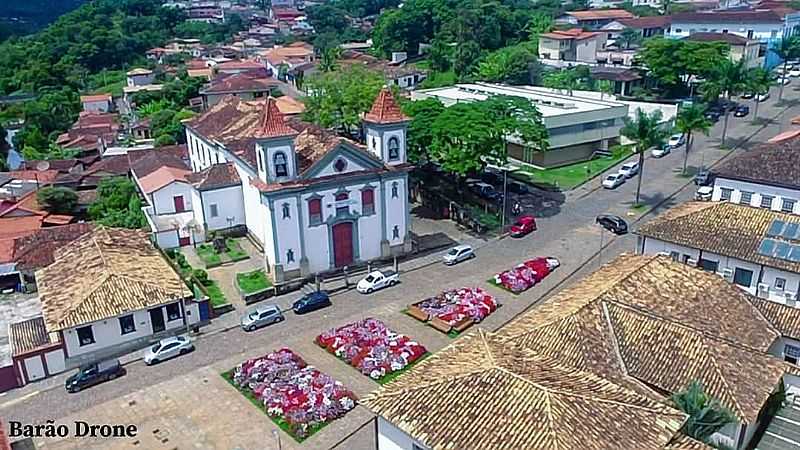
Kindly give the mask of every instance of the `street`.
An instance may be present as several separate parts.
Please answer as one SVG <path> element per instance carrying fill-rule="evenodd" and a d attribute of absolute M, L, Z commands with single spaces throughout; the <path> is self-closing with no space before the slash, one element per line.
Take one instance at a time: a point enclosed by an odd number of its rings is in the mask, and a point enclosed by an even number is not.
<path fill-rule="evenodd" d="M 679 175 L 685 153 L 682 146 L 661 159 L 654 159 L 648 154 L 643 168 L 642 201 L 648 207 L 633 209 L 636 177 L 614 190 L 600 189 L 602 175 L 566 194 L 562 204 L 556 206 L 543 202 L 548 211 L 524 211 L 538 217 L 538 231 L 520 239 L 507 238 L 475 242 L 477 258 L 451 267 L 438 263 L 441 252 L 400 264 L 401 280 L 399 285 L 367 295 L 358 294 L 354 289 L 337 291 L 332 297 L 333 307 L 299 317 L 290 312 L 284 322 L 249 333 L 236 328 L 212 334 L 201 334 L 197 341 L 195 352 L 149 368 L 140 361 L 127 364 L 127 376 L 74 394 L 67 394 L 63 387 L 64 375 L 0 395 L 0 418 L 28 423 L 38 423 L 75 414 L 97 405 L 211 365 L 216 369 L 282 347 L 307 348 L 315 336 L 326 329 L 367 317 L 379 318 L 420 341 L 431 351 L 436 351 L 452 342 L 448 337 L 410 318 L 401 312 L 409 304 L 445 289 L 466 286 L 479 286 L 490 291 L 500 299 L 503 307 L 478 326 L 493 331 L 553 293 L 561 289 L 623 252 L 634 252 L 636 238 L 633 234 L 618 237 L 603 231 L 594 223 L 596 215 L 607 213 L 623 216 L 634 231 L 639 222 L 693 197 L 695 188 L 691 178 Z M 797 103 L 777 107 L 774 96 L 759 107 L 759 116 L 776 120 L 767 125 L 753 124 L 751 116 L 740 118 L 729 117 L 729 143 L 738 145 L 735 150 L 719 149 L 722 118 L 713 128 L 709 136 L 697 135 L 689 163 L 693 171 L 702 165 L 709 166 L 732 153 L 743 151 L 788 129 L 790 119 L 800 113 Z M 535 287 L 517 297 L 490 286 L 485 281 L 497 273 L 533 256 L 553 256 L 561 260 L 561 267 Z M 379 387 L 354 371 L 350 373 L 359 380 L 340 379 L 358 392 Z M 282 309 L 287 309 L 299 294 L 295 293 L 275 299 Z M 329 354 L 331 361 L 308 360 L 315 365 L 344 365 Z M 796 98 L 795 86 L 789 85 L 784 93 L 785 98 Z M 316 446 L 325 449 L 334 442 L 320 442 Z M 315 435 L 309 442 L 323 437 Z M 346 444 L 343 448 L 356 448 Z"/>

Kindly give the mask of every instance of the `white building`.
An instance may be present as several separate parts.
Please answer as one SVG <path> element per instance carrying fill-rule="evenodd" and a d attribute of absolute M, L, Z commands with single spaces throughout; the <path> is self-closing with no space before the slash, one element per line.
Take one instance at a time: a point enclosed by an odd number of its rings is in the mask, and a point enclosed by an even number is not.
<path fill-rule="evenodd" d="M 364 146 L 309 124 L 298 121 L 287 122 L 271 96 L 264 102 L 245 102 L 235 97 L 226 97 L 203 114 L 185 124 L 192 171 L 201 172 L 216 164 L 231 163 L 241 181 L 245 225 L 249 234 L 264 250 L 265 266 L 277 282 L 399 254 L 410 251 L 408 188 L 408 171 L 411 167 L 406 161 L 406 120 L 388 89 L 383 89 L 364 119 L 367 145 Z"/>
<path fill-rule="evenodd" d="M 764 44 L 770 44 L 786 35 L 793 34 L 800 21 L 800 15 L 787 13 L 783 10 L 757 9 L 736 11 L 724 10 L 719 10 L 696 12 L 687 12 L 672 14 L 670 27 L 667 29 L 666 36 L 673 38 L 683 38 L 698 32 L 725 33 L 731 33 L 750 40 L 756 40 Z"/>
<path fill-rule="evenodd" d="M 111 94 L 98 94 L 96 95 L 89 95 L 81 96 L 80 99 L 82 106 L 82 110 L 84 111 L 100 113 L 107 113 L 112 111 L 113 107 L 113 100 Z"/>
<path fill-rule="evenodd" d="M 154 72 L 152 70 L 141 68 L 136 68 L 126 73 L 127 79 L 127 86 L 130 87 L 145 86 L 150 85 L 153 83 L 155 76 Z"/>

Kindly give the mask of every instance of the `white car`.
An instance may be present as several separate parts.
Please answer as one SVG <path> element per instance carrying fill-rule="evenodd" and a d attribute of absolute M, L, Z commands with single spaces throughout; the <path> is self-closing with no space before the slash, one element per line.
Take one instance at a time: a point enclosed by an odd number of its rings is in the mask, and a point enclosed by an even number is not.
<path fill-rule="evenodd" d="M 453 265 L 465 260 L 474 258 L 475 254 L 472 247 L 464 244 L 465 245 L 459 245 L 452 248 L 443 256 L 443 261 L 445 265 Z"/>
<path fill-rule="evenodd" d="M 713 186 L 701 186 L 696 192 L 695 196 L 695 200 L 702 201 L 710 201 L 712 197 L 713 191 Z"/>
<path fill-rule="evenodd" d="M 654 148 L 651 152 L 652 156 L 655 158 L 660 158 L 670 153 L 671 151 L 672 146 L 669 145 L 665 145 L 659 148 Z"/>
<path fill-rule="evenodd" d="M 626 178 L 630 178 L 636 175 L 639 170 L 639 166 L 638 162 L 630 162 L 622 165 L 619 170 L 618 173 L 622 175 Z"/>
<path fill-rule="evenodd" d="M 800 77 L 800 68 L 792 68 L 792 69 L 788 71 L 788 76 L 793 77 Z"/>
<path fill-rule="evenodd" d="M 763 93 L 756 96 L 756 101 L 761 102 L 762 102 L 770 98 L 770 95 L 768 91 L 767 93 Z"/>
<path fill-rule="evenodd" d="M 683 134 L 675 134 L 671 136 L 670 137 L 667 143 L 667 145 L 668 145 L 673 148 L 677 148 L 685 143 L 685 138 Z"/>
<path fill-rule="evenodd" d="M 390 270 L 382 271 L 379 270 L 371 272 L 364 278 L 357 283 L 357 292 L 364 294 L 369 294 L 376 290 L 382 289 L 386 287 L 396 285 L 399 281 L 399 275 L 395 272 Z"/>
<path fill-rule="evenodd" d="M 786 77 L 783 77 L 777 82 L 784 85 L 786 85 L 790 84 L 791 81 L 790 78 Z"/>
<path fill-rule="evenodd" d="M 625 176 L 619 173 L 614 174 L 610 174 L 602 181 L 602 186 L 607 189 L 614 189 L 621 185 L 625 182 Z"/>
<path fill-rule="evenodd" d="M 190 352 L 195 349 L 191 339 L 184 336 L 175 336 L 162 339 L 147 350 L 143 358 L 145 364 L 152 365 Z"/>

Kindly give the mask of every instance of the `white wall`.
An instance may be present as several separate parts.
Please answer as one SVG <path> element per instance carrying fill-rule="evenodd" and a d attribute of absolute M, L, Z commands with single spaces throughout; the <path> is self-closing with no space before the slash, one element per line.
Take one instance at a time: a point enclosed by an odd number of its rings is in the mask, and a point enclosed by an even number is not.
<path fill-rule="evenodd" d="M 774 197 L 772 204 L 771 209 L 775 211 L 781 211 L 782 203 L 783 198 L 794 200 L 796 201 L 792 212 L 794 214 L 800 214 L 800 190 L 789 189 L 780 187 L 728 179 L 719 177 L 714 180 L 714 190 L 712 196 L 712 201 L 721 201 L 722 188 L 732 189 L 730 202 L 735 203 L 741 203 L 741 191 L 754 192 L 749 205 L 756 207 L 760 207 L 762 198 L 762 194 Z"/>
<path fill-rule="evenodd" d="M 166 249 L 174 248 L 179 247 L 179 238 L 177 230 L 169 230 L 155 233 L 156 243 L 159 248 Z"/>
<path fill-rule="evenodd" d="M 47 353 L 45 353 L 45 360 L 47 365 L 47 369 L 50 375 L 51 375 L 63 372 L 66 368 L 65 367 L 65 359 L 63 349 L 59 348 L 58 349 Z"/>
<path fill-rule="evenodd" d="M 234 226 L 245 224 L 245 211 L 243 194 L 241 186 L 234 186 L 230 187 L 200 192 L 202 196 L 202 204 L 204 211 L 205 222 L 210 230 L 215 230 L 228 228 Z M 217 217 L 212 217 L 211 212 L 211 205 L 216 205 L 217 209 Z M 232 221 L 227 220 L 230 217 Z"/>
<path fill-rule="evenodd" d="M 767 24 L 760 24 L 754 23 L 746 24 L 732 23 L 728 24 L 722 23 L 683 23 L 674 21 L 666 33 L 667 37 L 682 38 L 698 32 L 728 32 L 742 37 L 765 41 L 772 39 L 778 38 L 783 34 L 783 23 Z M 748 31 L 752 31 L 752 36 L 748 36 Z"/>
<path fill-rule="evenodd" d="M 282 265 L 284 271 L 299 269 L 302 255 L 300 240 L 300 230 L 298 224 L 299 219 L 296 198 L 293 194 L 288 196 L 276 197 L 273 199 L 271 212 L 274 216 L 274 223 L 278 246 L 277 253 L 272 261 Z M 310 247 L 315 250 L 324 244 L 316 242 L 309 242 Z M 293 262 L 287 261 L 287 252 L 291 249 L 294 256 Z M 289 216 L 285 218 L 283 213 L 284 205 L 288 207 Z M 271 235 L 266 238 L 271 241 Z"/>
<path fill-rule="evenodd" d="M 173 182 L 150 194 L 151 203 L 154 208 L 155 215 L 174 214 L 175 212 L 174 197 L 178 196 L 183 197 L 184 211 L 193 211 L 192 197 L 193 187 L 187 183 L 183 182 Z"/>
<path fill-rule="evenodd" d="M 384 206 L 386 210 L 386 226 L 385 235 L 391 246 L 394 245 L 402 244 L 408 231 L 407 224 L 408 215 L 407 186 L 407 177 L 392 179 L 383 181 L 383 192 Z M 397 198 L 392 198 L 392 185 L 397 182 L 397 190 L 398 194 Z M 393 238 L 393 229 L 396 224 L 399 228 L 399 237 Z"/>
<path fill-rule="evenodd" d="M 27 381 L 31 382 L 45 377 L 45 373 L 43 363 L 40 355 L 36 355 L 31 357 L 24 359 L 24 363 L 27 376 Z"/>
<path fill-rule="evenodd" d="M 108 101 L 102 100 L 104 101 L 91 101 L 83 102 L 82 106 L 84 111 L 99 112 L 109 112 L 110 108 L 110 105 Z"/>
<path fill-rule="evenodd" d="M 414 443 L 419 449 L 427 449 L 427 447 L 416 441 L 403 431 L 381 417 L 378 417 L 378 450 L 417 450 L 413 448 Z"/>
<path fill-rule="evenodd" d="M 325 167 L 318 172 L 315 176 L 317 177 L 321 177 L 346 173 L 365 170 L 365 167 L 345 156 L 342 155 L 337 157 L 333 160 Z M 337 172 L 335 168 L 334 169 L 335 164 L 340 158 L 345 160 L 347 164 L 345 169 L 341 172 Z"/>

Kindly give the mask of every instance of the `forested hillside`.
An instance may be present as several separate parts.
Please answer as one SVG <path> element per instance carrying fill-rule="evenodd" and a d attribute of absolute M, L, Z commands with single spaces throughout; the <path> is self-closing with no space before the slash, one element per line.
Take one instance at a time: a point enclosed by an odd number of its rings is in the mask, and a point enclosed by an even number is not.
<path fill-rule="evenodd" d="M 55 20 L 60 16 L 82 5 L 87 0 L 5 0 L 0 3 L 0 42 L 11 35 L 22 35 L 37 31 Z"/>

